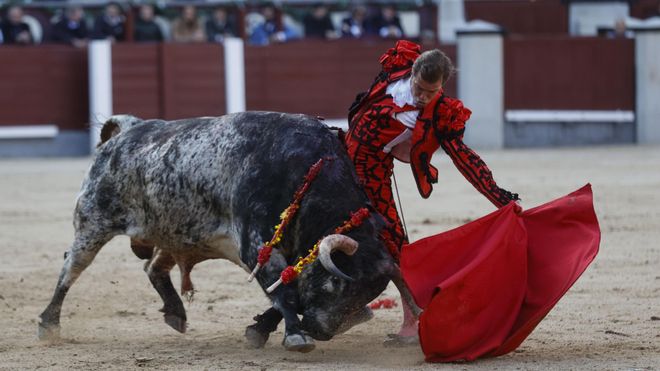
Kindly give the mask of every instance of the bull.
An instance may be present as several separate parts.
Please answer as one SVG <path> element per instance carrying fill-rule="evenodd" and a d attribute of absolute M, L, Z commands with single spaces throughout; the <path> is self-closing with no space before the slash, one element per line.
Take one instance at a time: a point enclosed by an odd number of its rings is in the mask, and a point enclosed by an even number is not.
<path fill-rule="evenodd" d="M 261 348 L 283 318 L 285 323 L 283 345 L 287 350 L 305 352 L 315 349 L 314 340 L 326 340 L 371 317 L 367 304 L 383 291 L 392 279 L 409 304 L 413 304 L 398 269 L 379 238 L 385 220 L 374 211 L 361 187 L 341 141 L 319 120 L 309 116 L 267 112 L 246 112 L 218 117 L 207 117 L 173 121 L 145 120 L 126 115 L 113 116 L 102 126 L 100 146 L 83 182 L 74 210 L 74 241 L 68 250 L 52 299 L 40 316 L 38 337 L 45 339 L 59 336 L 61 307 L 69 289 L 103 246 L 116 235 L 128 235 L 131 239 L 131 246 L 138 257 L 146 259 L 145 270 L 151 283 L 162 299 L 165 323 L 180 332 L 186 332 L 186 314 L 182 301 L 170 280 L 170 270 L 177 264 L 182 272 L 182 291 L 191 293 L 190 271 L 195 264 L 207 259 L 226 259 L 249 271 L 256 265 L 260 247 L 270 239 L 280 214 L 290 203 L 309 167 L 322 157 L 328 159 L 303 197 L 298 210 L 268 262 L 255 276 L 261 287 L 266 288 L 278 279 L 283 269 L 305 255 L 320 237 L 327 236 L 321 243 L 320 258 L 306 268 L 294 282 L 277 287 L 269 296 L 273 306 L 256 317 L 256 322 L 245 329 L 248 344 Z M 332 235 L 332 231 L 355 211 L 365 207 L 372 211 L 368 219 L 345 235 Z M 343 252 L 348 247 L 360 246 L 351 256 Z"/>

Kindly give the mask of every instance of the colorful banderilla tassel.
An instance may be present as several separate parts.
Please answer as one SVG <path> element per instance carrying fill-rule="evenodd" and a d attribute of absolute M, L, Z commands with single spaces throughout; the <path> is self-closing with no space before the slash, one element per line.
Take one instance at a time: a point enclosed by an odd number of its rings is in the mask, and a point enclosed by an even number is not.
<path fill-rule="evenodd" d="M 320 242 L 326 237 L 322 237 L 309 251 L 309 254 L 303 258 L 299 258 L 297 262 L 294 266 L 288 266 L 282 271 L 278 280 L 266 289 L 266 293 L 270 293 L 276 289 L 281 283 L 288 284 L 297 278 L 304 268 L 315 261 L 318 256 Z M 343 234 L 361 225 L 369 216 L 369 212 L 367 208 L 362 208 L 351 214 L 350 219 L 346 221 L 339 227 L 334 230 L 334 234 Z"/>
<path fill-rule="evenodd" d="M 298 210 L 303 197 L 309 188 L 312 182 L 316 177 L 320 171 L 324 161 L 322 157 L 315 164 L 311 166 L 304 178 L 304 182 L 298 189 L 294 195 L 294 198 L 291 204 L 281 213 L 280 217 L 281 223 L 275 226 L 275 231 L 271 240 L 267 242 L 260 248 L 257 263 L 248 278 L 248 282 L 252 281 L 261 267 L 265 265 L 269 260 L 272 252 L 273 247 L 280 243 L 285 227 L 287 226 Z"/>

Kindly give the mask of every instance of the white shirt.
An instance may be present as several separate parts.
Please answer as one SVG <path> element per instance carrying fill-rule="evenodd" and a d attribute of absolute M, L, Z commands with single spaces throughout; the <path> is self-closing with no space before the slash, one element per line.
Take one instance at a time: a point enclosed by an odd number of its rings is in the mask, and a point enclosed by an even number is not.
<path fill-rule="evenodd" d="M 390 142 L 383 148 L 383 152 L 389 153 L 398 145 L 405 142 L 409 143 L 412 136 L 412 130 L 415 126 L 419 112 L 419 110 L 415 110 L 413 111 L 407 111 L 396 114 L 392 114 L 392 117 L 407 127 L 402 133 Z M 406 104 L 415 106 L 414 98 L 411 87 L 411 77 L 399 80 L 387 86 L 386 93 L 392 96 L 394 103 L 399 107 L 404 107 Z M 400 147 L 407 147 L 405 144 Z"/>
<path fill-rule="evenodd" d="M 387 86 L 386 93 L 392 96 L 395 104 L 399 107 L 403 107 L 407 104 L 413 106 L 415 105 L 415 101 L 411 87 L 411 77 L 399 80 Z M 392 116 L 397 120 L 409 128 L 414 128 L 419 112 L 418 110 L 403 112 Z"/>

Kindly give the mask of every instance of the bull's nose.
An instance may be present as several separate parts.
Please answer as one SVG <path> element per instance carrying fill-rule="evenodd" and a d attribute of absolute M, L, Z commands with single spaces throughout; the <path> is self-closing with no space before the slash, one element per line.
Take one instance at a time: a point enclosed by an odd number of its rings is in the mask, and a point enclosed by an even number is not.
<path fill-rule="evenodd" d="M 321 331 L 317 328 L 308 327 L 303 325 L 303 331 L 314 339 L 316 340 L 323 341 L 327 341 L 329 340 L 334 336 L 330 334 L 322 331 Z"/>
<path fill-rule="evenodd" d="M 322 341 L 326 341 L 330 340 L 333 336 L 333 334 L 331 334 L 322 329 L 319 323 L 316 321 L 309 320 L 309 317 L 303 315 L 303 319 L 301 325 L 303 331 L 316 340 Z"/>
<path fill-rule="evenodd" d="M 313 339 L 321 341 L 328 341 L 332 339 L 333 335 L 328 334 L 319 332 L 307 332 Z"/>
<path fill-rule="evenodd" d="M 373 318 L 373 311 L 368 307 L 366 306 L 351 314 L 340 326 L 337 331 L 338 335 L 347 331 L 351 328 L 361 323 L 368 321 Z"/>

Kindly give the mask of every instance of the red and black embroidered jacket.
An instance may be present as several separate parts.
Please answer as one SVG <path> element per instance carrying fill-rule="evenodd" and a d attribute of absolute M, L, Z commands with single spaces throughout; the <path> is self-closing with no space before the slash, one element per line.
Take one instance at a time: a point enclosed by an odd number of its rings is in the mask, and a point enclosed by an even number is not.
<path fill-rule="evenodd" d="M 389 187 L 389 178 L 393 164 L 392 154 L 385 154 L 382 150 L 384 146 L 404 131 L 405 126 L 393 118 L 392 113 L 418 109 L 410 106 L 398 107 L 385 92 L 388 84 L 410 75 L 413 63 L 420 53 L 420 46 L 409 41 L 401 40 L 381 57 L 380 62 L 383 68 L 367 93 L 358 96 L 349 113 L 349 131 L 346 137 L 346 142 L 349 153 L 357 168 L 358 162 L 364 162 L 359 167 L 369 170 L 359 175 L 365 183 L 384 183 Z M 438 171 L 431 164 L 432 155 L 440 146 L 450 157 L 455 165 L 471 184 L 497 207 L 501 207 L 513 200 L 518 200 L 518 195 L 507 191 L 497 186 L 491 172 L 481 158 L 462 141 L 465 125 L 472 112 L 459 100 L 440 93 L 419 113 L 413 133 L 410 154 L 410 163 L 421 196 L 427 199 L 432 191 L 432 184 L 437 183 Z M 381 162 L 386 171 L 371 171 L 379 166 L 372 162 Z"/>

